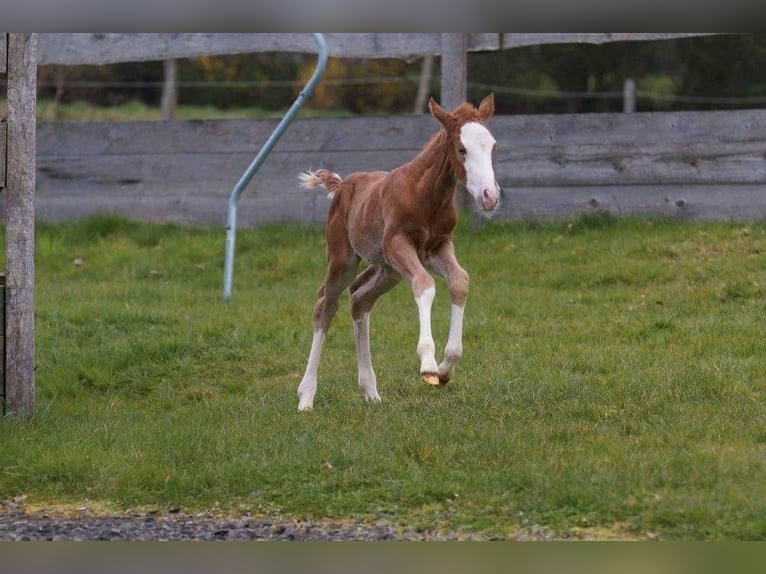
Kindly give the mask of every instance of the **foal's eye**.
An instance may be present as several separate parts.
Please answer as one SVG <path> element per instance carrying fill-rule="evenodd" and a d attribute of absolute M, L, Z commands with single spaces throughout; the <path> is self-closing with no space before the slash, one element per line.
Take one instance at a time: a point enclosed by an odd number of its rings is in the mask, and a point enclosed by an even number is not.
<path fill-rule="evenodd" d="M 458 152 L 461 156 L 465 156 L 467 152 L 466 148 L 462 147 L 461 146 L 458 150 Z"/>

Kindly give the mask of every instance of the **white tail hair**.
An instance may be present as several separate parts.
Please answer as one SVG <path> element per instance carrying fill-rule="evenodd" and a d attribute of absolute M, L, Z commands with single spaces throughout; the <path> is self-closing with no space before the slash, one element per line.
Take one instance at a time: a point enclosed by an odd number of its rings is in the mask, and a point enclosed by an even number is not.
<path fill-rule="evenodd" d="M 312 189 L 320 185 L 326 189 L 328 193 L 328 197 L 332 198 L 337 188 L 342 182 L 342 178 L 337 174 L 325 169 L 321 169 L 314 171 L 305 171 L 298 175 L 301 187 L 308 189 Z"/>

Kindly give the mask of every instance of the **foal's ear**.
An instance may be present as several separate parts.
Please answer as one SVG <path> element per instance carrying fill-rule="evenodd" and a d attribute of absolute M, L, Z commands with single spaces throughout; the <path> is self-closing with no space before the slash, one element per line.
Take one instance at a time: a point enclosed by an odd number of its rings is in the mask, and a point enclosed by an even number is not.
<path fill-rule="evenodd" d="M 433 98 L 431 98 L 428 105 L 432 116 L 436 118 L 445 128 L 449 128 L 454 121 L 455 118 L 435 101 Z"/>
<path fill-rule="evenodd" d="M 485 121 L 493 115 L 494 111 L 494 93 L 490 93 L 489 95 L 484 98 L 480 104 L 478 111 Z"/>

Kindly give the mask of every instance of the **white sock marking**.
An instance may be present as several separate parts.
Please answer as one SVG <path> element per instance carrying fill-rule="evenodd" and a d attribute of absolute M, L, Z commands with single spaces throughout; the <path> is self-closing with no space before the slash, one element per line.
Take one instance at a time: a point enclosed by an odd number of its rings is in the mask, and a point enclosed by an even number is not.
<path fill-rule="evenodd" d="M 360 319 L 353 322 L 358 365 L 358 382 L 359 386 L 363 391 L 367 400 L 374 401 L 381 401 L 377 391 L 376 377 L 372 365 L 370 348 L 369 327 L 369 313 L 365 313 Z"/>
<path fill-rule="evenodd" d="M 326 334 L 323 330 L 319 329 L 314 331 L 310 353 L 305 373 L 297 391 L 299 402 L 298 410 L 303 411 L 312 410 L 317 387 L 317 376 L 321 353 Z"/>
<path fill-rule="evenodd" d="M 417 352 L 421 360 L 420 373 L 436 373 L 438 369 L 435 357 L 435 346 L 432 335 L 431 326 L 431 310 L 435 295 L 435 287 L 428 287 L 419 296 L 415 297 L 419 312 L 420 326 L 420 334 L 417 348 Z"/>

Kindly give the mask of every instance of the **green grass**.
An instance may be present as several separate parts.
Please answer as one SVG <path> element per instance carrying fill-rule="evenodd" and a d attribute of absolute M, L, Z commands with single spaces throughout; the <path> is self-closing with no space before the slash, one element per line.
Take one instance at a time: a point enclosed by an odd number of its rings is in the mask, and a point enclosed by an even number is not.
<path fill-rule="evenodd" d="M 119 511 L 140 507 L 267 513 L 272 517 L 379 521 L 468 535 L 505 536 L 544 531 L 563 536 L 643 537 L 653 531 L 668 539 L 766 539 L 765 279 L 766 224 L 692 223 L 590 216 L 567 222 L 491 223 L 474 232 L 465 224 L 456 233 L 457 254 L 472 279 L 464 332 L 464 356 L 453 382 L 439 390 L 418 382 L 416 306 L 404 284 L 379 301 L 372 314 L 372 350 L 383 403 L 366 405 L 358 389 L 351 326 L 344 300 L 325 347 L 314 412 L 298 413 L 296 391 L 309 349 L 313 300 L 324 273 L 324 240 L 321 227 L 276 226 L 239 231 L 232 300 L 221 301 L 224 231 L 135 223 L 112 217 L 37 227 L 37 414 L 31 424 L 3 421 L 0 501 L 24 493 L 30 503 L 97 501 Z M 450 303 L 443 283 L 438 282 L 433 325 L 438 349 L 446 342 Z"/>

